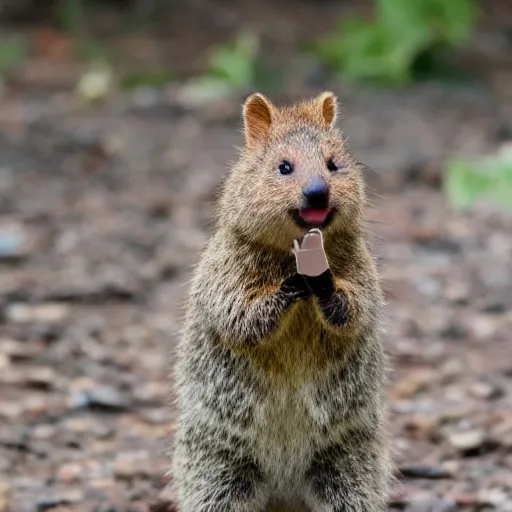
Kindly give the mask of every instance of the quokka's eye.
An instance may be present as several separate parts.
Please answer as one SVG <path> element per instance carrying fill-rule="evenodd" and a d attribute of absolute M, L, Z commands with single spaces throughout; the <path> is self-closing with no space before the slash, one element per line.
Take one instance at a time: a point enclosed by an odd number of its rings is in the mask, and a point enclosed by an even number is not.
<path fill-rule="evenodd" d="M 282 175 L 287 175 L 292 173 L 294 169 L 292 164 L 289 162 L 285 160 L 283 160 L 283 161 L 279 166 L 279 170 Z"/>
<path fill-rule="evenodd" d="M 339 168 L 335 163 L 332 158 L 328 160 L 327 159 L 326 165 L 329 171 L 334 172 L 338 170 Z"/>

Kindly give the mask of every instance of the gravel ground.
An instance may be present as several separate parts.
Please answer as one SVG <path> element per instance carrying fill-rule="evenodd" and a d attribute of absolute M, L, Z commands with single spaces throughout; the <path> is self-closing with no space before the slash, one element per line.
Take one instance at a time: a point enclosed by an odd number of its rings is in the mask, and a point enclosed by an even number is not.
<path fill-rule="evenodd" d="M 64 511 L 163 512 L 173 507 L 166 474 L 175 416 L 172 404 L 172 350 L 177 336 L 189 272 L 209 234 L 216 190 L 240 140 L 239 97 L 192 110 L 181 105 L 174 91 L 116 95 L 99 108 L 79 108 L 69 87 L 50 82 L 44 64 L 33 63 L 34 74 L 1 101 L 0 119 L 0 512 Z M 461 510 L 512 510 L 512 364 L 509 359 L 512 327 L 512 217 L 483 203 L 467 213 L 454 213 L 446 204 L 440 185 L 442 161 L 451 154 L 476 155 L 494 151 L 506 138 L 506 97 L 490 85 L 458 86 L 427 84 L 403 91 L 379 92 L 335 82 L 321 84 L 336 91 L 344 105 L 343 124 L 356 157 L 377 171 L 368 175 L 374 203 L 368 214 L 369 228 L 380 258 L 388 302 L 388 332 L 386 343 L 393 365 L 389 393 L 396 463 L 402 478 L 389 507 L 414 512 Z M 290 89 L 291 98 L 318 92 L 314 84 Z M 54 79 L 62 78 L 56 67 Z"/>

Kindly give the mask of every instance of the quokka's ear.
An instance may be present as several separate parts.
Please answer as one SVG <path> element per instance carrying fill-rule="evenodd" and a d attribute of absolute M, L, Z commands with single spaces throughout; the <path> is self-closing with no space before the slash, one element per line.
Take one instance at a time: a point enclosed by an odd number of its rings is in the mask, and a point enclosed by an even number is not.
<path fill-rule="evenodd" d="M 254 148 L 266 141 L 268 137 L 272 120 L 272 113 L 274 109 L 270 101 L 263 95 L 259 93 L 255 93 L 248 97 L 243 106 L 243 112 L 245 132 L 245 138 L 247 147 Z"/>
<path fill-rule="evenodd" d="M 316 101 L 319 106 L 321 110 L 322 119 L 324 124 L 325 128 L 331 128 L 334 124 L 336 120 L 337 116 L 338 107 L 337 102 L 337 98 L 331 91 L 326 91 L 319 95 Z"/>

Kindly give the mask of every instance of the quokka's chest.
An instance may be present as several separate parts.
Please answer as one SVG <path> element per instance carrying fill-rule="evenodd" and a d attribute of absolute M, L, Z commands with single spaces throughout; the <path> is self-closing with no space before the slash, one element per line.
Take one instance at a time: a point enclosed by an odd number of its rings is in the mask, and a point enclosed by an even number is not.
<path fill-rule="evenodd" d="M 299 386 L 306 382 L 313 380 L 337 360 L 342 357 L 350 340 L 345 338 L 342 331 L 337 333 L 327 328 L 320 318 L 320 312 L 311 299 L 297 304 L 285 315 L 279 328 L 274 335 L 262 343 L 249 354 L 252 363 L 258 371 L 262 371 L 270 377 L 294 386 Z"/>

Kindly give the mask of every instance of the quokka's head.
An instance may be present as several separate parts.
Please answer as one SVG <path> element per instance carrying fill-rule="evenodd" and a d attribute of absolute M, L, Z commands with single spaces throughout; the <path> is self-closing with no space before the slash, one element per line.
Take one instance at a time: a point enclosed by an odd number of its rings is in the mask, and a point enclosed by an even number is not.
<path fill-rule="evenodd" d="M 347 150 L 341 134 L 335 127 L 337 112 L 337 99 L 332 92 L 325 92 L 316 97 L 291 106 L 278 107 L 260 93 L 252 94 L 243 105 L 245 145 L 239 159 L 227 178 L 220 203 L 220 212 L 223 225 L 229 226 L 248 237 L 266 244 L 284 248 L 290 247 L 293 239 L 301 237 L 311 228 L 320 228 L 327 237 L 339 231 L 349 231 L 359 226 L 364 200 L 364 188 L 361 168 Z"/>

